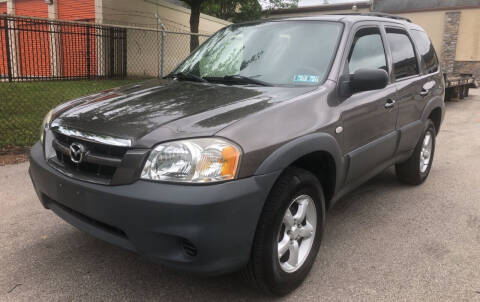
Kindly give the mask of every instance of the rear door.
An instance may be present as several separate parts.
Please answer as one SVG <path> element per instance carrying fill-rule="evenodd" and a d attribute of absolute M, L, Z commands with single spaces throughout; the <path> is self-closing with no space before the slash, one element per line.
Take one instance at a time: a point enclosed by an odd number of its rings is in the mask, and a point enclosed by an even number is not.
<path fill-rule="evenodd" d="M 347 175 L 347 183 L 354 183 L 368 177 L 375 168 L 392 158 L 395 152 L 397 139 L 395 130 L 398 108 L 394 100 L 396 90 L 395 85 L 389 84 L 386 88 L 382 89 L 356 93 L 343 100 L 340 105 L 342 113 L 344 150 L 350 163 Z M 389 71 L 388 59 L 384 44 L 384 37 L 378 24 L 363 23 L 352 30 L 352 35 L 347 54 L 343 64 L 343 77 L 351 75 L 357 70 L 361 68 L 383 69 Z"/>
<path fill-rule="evenodd" d="M 392 59 L 392 80 L 395 83 L 397 90 L 396 100 L 399 107 L 399 111 L 396 128 L 401 132 L 401 139 L 399 143 L 398 153 L 402 153 L 410 150 L 414 148 L 417 142 L 423 126 L 420 120 L 423 109 L 431 94 L 431 90 L 435 84 L 431 82 L 430 77 L 424 74 L 420 64 L 420 56 L 408 31 L 404 28 L 398 25 L 386 25 L 385 29 L 389 48 Z"/>

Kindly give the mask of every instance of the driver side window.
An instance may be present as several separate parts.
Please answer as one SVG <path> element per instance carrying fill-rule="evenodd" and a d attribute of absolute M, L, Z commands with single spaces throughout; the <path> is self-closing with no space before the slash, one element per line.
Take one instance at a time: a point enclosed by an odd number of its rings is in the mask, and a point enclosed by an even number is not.
<path fill-rule="evenodd" d="M 348 59 L 348 70 L 349 74 L 352 74 L 359 69 L 365 68 L 374 69 L 382 69 L 388 72 L 387 67 L 387 63 L 383 44 L 380 32 L 378 28 L 366 28 L 358 31 L 355 36 L 353 44 Z"/>

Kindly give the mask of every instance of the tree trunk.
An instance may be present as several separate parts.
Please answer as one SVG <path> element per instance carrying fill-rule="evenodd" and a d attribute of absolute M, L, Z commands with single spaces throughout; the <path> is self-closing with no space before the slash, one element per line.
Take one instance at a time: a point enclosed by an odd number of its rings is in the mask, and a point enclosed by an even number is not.
<path fill-rule="evenodd" d="M 198 33 L 199 28 L 200 14 L 200 9 L 202 1 L 198 0 L 193 0 L 195 1 L 191 1 L 190 7 L 191 11 L 190 20 L 190 29 L 192 33 Z M 190 50 L 191 52 L 199 46 L 199 39 L 198 35 L 191 35 L 190 42 Z"/>

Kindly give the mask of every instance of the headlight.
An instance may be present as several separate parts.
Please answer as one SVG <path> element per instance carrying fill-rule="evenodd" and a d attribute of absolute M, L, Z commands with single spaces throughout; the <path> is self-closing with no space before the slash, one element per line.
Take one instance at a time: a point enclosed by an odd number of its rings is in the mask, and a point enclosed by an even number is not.
<path fill-rule="evenodd" d="M 141 174 L 141 179 L 178 182 L 203 183 L 224 181 L 235 178 L 241 153 L 240 148 L 225 140 L 217 138 L 200 138 L 198 139 L 193 139 L 169 142 L 156 146 L 151 152 Z"/>
<path fill-rule="evenodd" d="M 46 114 L 46 115 L 42 122 L 40 132 L 40 140 L 43 145 L 44 141 L 45 132 L 48 128 L 50 124 L 52 117 L 53 109 Z"/>

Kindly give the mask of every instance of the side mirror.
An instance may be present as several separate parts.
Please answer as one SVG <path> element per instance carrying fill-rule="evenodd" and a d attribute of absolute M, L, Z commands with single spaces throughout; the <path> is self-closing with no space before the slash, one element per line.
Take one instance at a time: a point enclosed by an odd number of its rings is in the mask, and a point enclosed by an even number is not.
<path fill-rule="evenodd" d="M 358 69 L 354 74 L 350 76 L 350 88 L 352 92 L 357 92 L 374 90 L 381 89 L 386 87 L 388 83 L 388 74 L 385 70 L 381 69 Z"/>
<path fill-rule="evenodd" d="M 347 97 L 354 93 L 358 92 L 375 90 L 385 88 L 388 84 L 388 74 L 385 70 L 381 69 L 358 69 L 354 74 L 346 76 L 342 76 L 340 84 L 340 94 Z"/>

